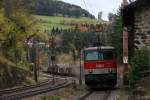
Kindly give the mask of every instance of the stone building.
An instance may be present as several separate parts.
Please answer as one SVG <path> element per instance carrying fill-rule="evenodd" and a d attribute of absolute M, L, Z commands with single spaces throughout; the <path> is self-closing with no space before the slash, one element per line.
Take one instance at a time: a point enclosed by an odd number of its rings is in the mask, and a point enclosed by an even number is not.
<path fill-rule="evenodd" d="M 137 0 L 134 2 L 130 3 L 130 4 L 125 6 L 122 11 L 123 21 L 123 26 L 128 28 L 128 34 L 129 50 L 131 52 L 135 50 L 135 49 L 139 49 L 143 47 L 147 47 L 150 48 L 150 0 Z"/>

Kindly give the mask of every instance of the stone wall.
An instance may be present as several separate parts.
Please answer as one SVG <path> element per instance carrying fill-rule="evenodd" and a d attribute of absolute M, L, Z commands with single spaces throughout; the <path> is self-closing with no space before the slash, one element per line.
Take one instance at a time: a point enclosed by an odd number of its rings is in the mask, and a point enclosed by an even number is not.
<path fill-rule="evenodd" d="M 138 8 L 135 12 L 135 26 L 134 24 L 135 30 L 134 29 L 135 33 L 134 44 L 136 49 L 139 49 L 143 47 L 147 47 L 150 48 L 150 7 L 142 7 L 141 9 L 140 7 L 138 11 Z"/>

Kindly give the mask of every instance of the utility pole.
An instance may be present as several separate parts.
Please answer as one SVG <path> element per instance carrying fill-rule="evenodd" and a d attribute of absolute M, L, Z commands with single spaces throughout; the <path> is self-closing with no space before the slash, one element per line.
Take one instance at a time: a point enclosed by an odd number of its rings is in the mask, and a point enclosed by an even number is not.
<path fill-rule="evenodd" d="M 100 50 L 101 46 L 105 44 L 105 38 L 103 34 L 103 26 L 102 25 L 100 26 L 96 26 L 95 33 L 96 39 L 95 37 L 96 43 L 96 47 L 97 45 Z"/>
<path fill-rule="evenodd" d="M 51 47 L 51 59 L 52 69 L 55 70 L 55 66 L 56 68 L 55 63 L 55 59 L 56 61 L 55 54 L 55 47 L 56 45 L 54 37 L 52 37 L 49 44 L 50 45 L 49 48 L 50 46 L 49 50 Z M 55 84 L 54 72 L 53 74 L 53 79 L 52 84 Z"/>
<path fill-rule="evenodd" d="M 78 36 L 80 37 L 76 37 L 78 38 L 79 46 L 79 50 L 80 62 L 79 60 L 80 66 L 80 73 L 79 80 L 79 84 L 82 85 L 82 70 L 81 57 L 82 47 L 82 43 L 81 36 Z"/>
<path fill-rule="evenodd" d="M 126 74 L 126 73 L 128 69 L 128 31 L 126 27 L 124 27 L 123 30 L 123 58 L 124 68 L 124 72 L 123 81 L 125 85 L 129 83 L 127 83 L 128 81 Z"/>
<path fill-rule="evenodd" d="M 81 47 L 80 50 L 80 73 L 79 84 L 82 85 L 82 70 L 81 57 Z"/>
<path fill-rule="evenodd" d="M 123 61 L 125 69 L 127 70 L 128 66 L 128 32 L 126 31 L 128 31 L 126 27 L 124 27 L 123 34 Z"/>
<path fill-rule="evenodd" d="M 39 41 L 36 41 L 36 64 L 37 72 L 37 76 L 39 76 L 39 66 L 40 68 L 39 63 L 40 63 L 39 60 Z"/>
<path fill-rule="evenodd" d="M 123 27 L 123 59 L 124 69 L 123 73 L 124 71 L 123 75 L 124 74 L 123 78 L 123 82 L 125 85 L 128 84 L 128 81 L 126 73 L 128 69 L 128 28 L 124 26 Z M 122 8 L 123 7 L 124 8 L 127 4 L 128 6 L 128 1 L 127 0 L 123 0 Z"/>
<path fill-rule="evenodd" d="M 35 38 L 33 41 L 33 55 L 34 67 L 33 66 L 34 74 L 34 80 L 37 82 L 38 81 L 37 76 L 37 65 L 38 67 L 37 62 L 37 56 L 36 43 Z"/>

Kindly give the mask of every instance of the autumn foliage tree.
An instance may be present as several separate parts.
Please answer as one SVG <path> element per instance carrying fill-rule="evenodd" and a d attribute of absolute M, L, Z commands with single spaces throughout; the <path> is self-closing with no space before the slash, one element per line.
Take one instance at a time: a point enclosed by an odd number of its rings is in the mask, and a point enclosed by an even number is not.
<path fill-rule="evenodd" d="M 30 33 L 32 33 L 34 21 L 34 19 L 30 14 L 28 9 L 25 9 L 26 3 L 28 0 L 3 0 L 1 1 L 0 14 L 0 37 L 1 53 L 6 57 L 13 61 L 16 61 L 18 59 L 17 56 L 21 56 L 24 52 L 24 48 L 23 41 Z"/>

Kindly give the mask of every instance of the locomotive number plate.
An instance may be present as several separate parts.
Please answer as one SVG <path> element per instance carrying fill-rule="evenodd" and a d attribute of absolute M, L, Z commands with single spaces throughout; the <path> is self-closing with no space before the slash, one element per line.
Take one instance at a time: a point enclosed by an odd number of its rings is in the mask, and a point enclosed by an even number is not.
<path fill-rule="evenodd" d="M 104 67 L 104 64 L 96 64 L 97 69 L 98 68 L 100 68 Z"/>

